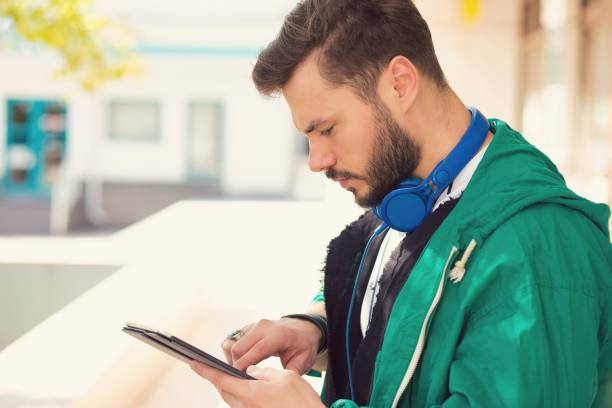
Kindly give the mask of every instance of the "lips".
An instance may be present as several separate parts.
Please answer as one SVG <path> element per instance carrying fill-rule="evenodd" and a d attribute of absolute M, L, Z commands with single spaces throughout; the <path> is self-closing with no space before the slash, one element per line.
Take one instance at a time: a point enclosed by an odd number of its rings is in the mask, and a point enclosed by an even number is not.
<path fill-rule="evenodd" d="M 342 179 L 338 179 L 334 180 L 337 181 L 340 185 L 342 188 L 346 188 L 348 186 L 350 179 L 346 178 Z"/>

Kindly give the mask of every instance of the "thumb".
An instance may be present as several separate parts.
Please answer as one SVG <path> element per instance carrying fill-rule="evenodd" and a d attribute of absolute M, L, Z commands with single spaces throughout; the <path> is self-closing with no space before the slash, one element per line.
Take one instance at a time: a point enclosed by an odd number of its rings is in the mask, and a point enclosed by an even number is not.
<path fill-rule="evenodd" d="M 278 370 L 270 367 L 262 368 L 255 366 L 249 366 L 246 371 L 247 374 L 253 377 L 258 380 L 272 380 L 276 378 L 281 374 L 281 370 Z"/>
<path fill-rule="evenodd" d="M 287 364 L 285 368 L 286 370 L 290 370 L 297 373 L 297 374 L 301 375 L 308 371 L 304 365 L 306 365 L 302 362 L 298 361 L 297 362 L 295 358 L 289 362 Z"/>

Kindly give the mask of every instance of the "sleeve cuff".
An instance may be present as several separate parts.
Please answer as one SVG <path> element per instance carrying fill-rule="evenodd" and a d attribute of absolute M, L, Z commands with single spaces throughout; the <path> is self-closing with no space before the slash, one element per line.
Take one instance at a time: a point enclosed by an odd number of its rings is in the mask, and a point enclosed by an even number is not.
<path fill-rule="evenodd" d="M 336 401 L 332 404 L 330 408 L 359 408 L 359 406 L 354 402 L 350 400 L 342 399 Z"/>

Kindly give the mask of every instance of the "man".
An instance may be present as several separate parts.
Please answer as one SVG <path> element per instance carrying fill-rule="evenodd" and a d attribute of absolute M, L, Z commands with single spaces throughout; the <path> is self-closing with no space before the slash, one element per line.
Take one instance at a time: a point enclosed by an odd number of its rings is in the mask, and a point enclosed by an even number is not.
<path fill-rule="evenodd" d="M 238 380 L 196 363 L 193 369 L 214 384 L 231 407 L 496 407 L 565 407 L 612 406 L 612 254 L 608 228 L 609 208 L 582 199 L 568 189 L 553 163 L 501 120 L 489 120 L 477 147 L 443 191 L 431 188 L 435 201 L 423 222 L 408 233 L 380 226 L 382 221 L 369 210 L 330 243 L 325 269 L 324 289 L 316 298 L 310 314 L 260 322 L 242 328 L 222 344 L 228 360 L 258 379 L 254 381 Z M 369 208 L 383 204 L 386 196 L 409 178 L 427 179 L 469 134 L 474 118 L 448 84 L 436 58 L 429 29 L 413 4 L 407 0 L 304 0 L 287 17 L 279 36 L 261 53 L 253 72 L 254 83 L 264 95 L 282 94 L 289 104 L 296 127 L 307 136 L 310 145 L 309 165 L 352 192 L 358 205 Z M 322 398 L 299 376 L 322 362 L 327 367 Z M 286 370 L 262 369 L 251 366 L 270 356 L 279 355 Z M 327 316 L 328 329 L 320 320 Z"/>

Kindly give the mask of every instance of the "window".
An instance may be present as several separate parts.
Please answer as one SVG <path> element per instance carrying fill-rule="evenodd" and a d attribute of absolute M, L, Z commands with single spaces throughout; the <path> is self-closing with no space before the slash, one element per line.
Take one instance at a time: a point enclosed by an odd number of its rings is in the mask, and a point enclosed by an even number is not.
<path fill-rule="evenodd" d="M 154 101 L 112 101 L 110 104 L 110 124 L 109 135 L 112 140 L 139 141 L 157 141 L 160 137 L 160 110 L 159 103 Z"/>
<path fill-rule="evenodd" d="M 583 8 L 587 8 L 594 4 L 598 3 L 601 1 L 599 0 L 581 0 L 581 4 Z"/>
<path fill-rule="evenodd" d="M 612 30 L 610 22 L 612 21 L 612 6 L 606 10 L 602 9 L 591 15 L 585 21 L 586 40 L 584 46 L 585 53 L 581 89 L 582 93 L 580 103 L 580 118 L 584 131 L 581 136 L 580 150 L 576 153 L 579 158 L 577 162 L 581 171 L 591 177 L 603 174 L 612 175 L 612 79 L 610 75 L 612 68 Z M 612 188 L 612 177 L 609 184 Z M 608 198 L 612 201 L 612 193 Z M 612 5 L 612 0 L 608 4 Z"/>
<path fill-rule="evenodd" d="M 221 148 L 223 112 L 221 104 L 216 102 L 192 102 L 189 107 L 189 125 L 188 148 L 187 152 L 188 156 L 189 179 L 215 181 L 220 178 L 221 168 Z"/>
<path fill-rule="evenodd" d="M 540 0 L 526 0 L 523 4 L 523 34 L 528 35 L 533 32 L 537 31 L 541 28 L 540 23 L 540 9 L 541 7 Z"/>
<path fill-rule="evenodd" d="M 4 183 L 4 190 L 10 192 L 46 193 L 57 179 L 65 156 L 67 139 L 66 124 L 67 108 L 64 102 L 59 100 L 46 100 L 20 99 L 7 101 L 7 116 L 6 165 Z"/>

